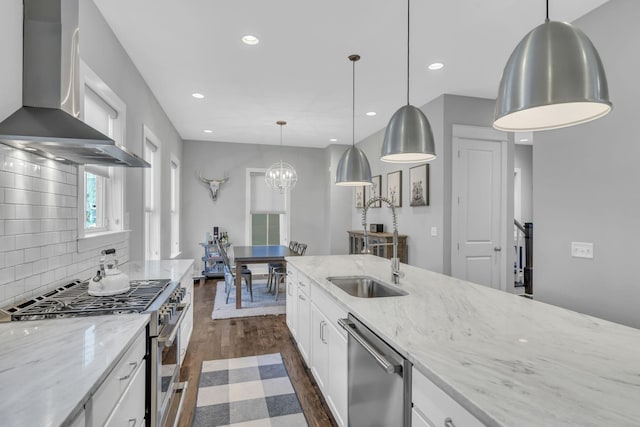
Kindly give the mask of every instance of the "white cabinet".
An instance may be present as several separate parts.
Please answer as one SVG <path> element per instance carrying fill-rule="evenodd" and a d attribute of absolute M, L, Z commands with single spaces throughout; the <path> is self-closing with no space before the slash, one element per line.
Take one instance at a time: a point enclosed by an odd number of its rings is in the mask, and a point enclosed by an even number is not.
<path fill-rule="evenodd" d="M 145 364 L 144 361 L 137 370 L 127 388 L 114 409 L 105 423 L 105 427 L 116 427 L 127 426 L 136 427 L 144 425 L 145 417 Z"/>
<path fill-rule="evenodd" d="M 298 276 L 297 303 L 297 339 L 298 347 L 302 355 L 305 362 L 310 366 L 310 358 L 309 358 L 311 343 L 311 300 L 309 294 L 309 284 L 306 278 L 301 273 Z"/>
<path fill-rule="evenodd" d="M 330 332 L 326 331 L 330 327 L 325 317 L 320 311 L 315 304 L 311 303 L 311 371 L 325 397 L 328 393 L 329 375 L 329 346 L 328 335 Z"/>
<path fill-rule="evenodd" d="M 412 420 L 412 425 L 422 427 L 422 426 L 471 427 L 482 427 L 483 424 L 428 379 L 420 372 L 413 368 L 412 371 L 412 399 L 413 403 Z"/>
<path fill-rule="evenodd" d="M 347 426 L 348 396 L 347 369 L 348 361 L 346 332 L 337 325 L 338 318 L 345 318 L 347 314 L 326 292 L 322 287 L 312 282 L 301 272 L 290 268 L 287 284 L 287 324 L 296 341 L 301 354 L 311 371 L 335 419 L 339 426 Z M 289 304 L 289 299 L 296 301 Z"/>
<path fill-rule="evenodd" d="M 146 351 L 146 330 L 143 329 L 118 363 L 93 395 L 91 399 L 92 411 L 91 425 L 96 426 L 103 426 L 124 394 L 129 390 L 134 378 L 142 371 L 142 376 L 144 379 L 144 358 Z M 137 390 L 140 399 L 143 415 L 145 407 L 145 389 L 143 385 L 142 390 Z"/>
<path fill-rule="evenodd" d="M 181 286 L 186 291 L 183 303 L 189 304 L 185 318 L 181 325 L 179 340 L 179 361 L 181 366 L 183 363 L 193 329 L 193 280 L 192 269 L 188 269 L 181 281 Z"/>
<path fill-rule="evenodd" d="M 297 337 L 297 323 L 298 316 L 297 312 L 298 288 L 297 284 L 298 272 L 295 268 L 289 266 L 287 267 L 286 290 L 287 293 L 286 298 L 286 324 L 295 340 Z"/>

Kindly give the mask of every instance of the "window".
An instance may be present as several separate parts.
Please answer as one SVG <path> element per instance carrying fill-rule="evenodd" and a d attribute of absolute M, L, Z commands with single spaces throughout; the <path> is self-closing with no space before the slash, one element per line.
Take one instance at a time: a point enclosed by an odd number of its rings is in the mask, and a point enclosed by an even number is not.
<path fill-rule="evenodd" d="M 268 187 L 264 179 L 266 170 L 248 169 L 247 189 L 249 210 L 247 218 L 247 236 L 251 239 L 247 244 L 256 245 L 271 245 L 288 244 L 289 222 L 289 192 L 282 193 L 275 191 Z"/>
<path fill-rule="evenodd" d="M 93 165 L 79 166 L 78 172 L 79 212 L 78 218 L 80 237 L 89 237 L 93 234 L 100 233 L 122 231 L 123 204 L 123 187 L 124 175 L 120 168 Z M 119 144 L 123 146 L 124 125 L 124 119 L 126 115 L 126 106 L 114 92 L 85 64 L 81 61 L 81 92 L 83 121 L 97 130 L 110 137 Z"/>
<path fill-rule="evenodd" d="M 144 169 L 144 209 L 145 251 L 145 259 L 150 260 L 160 260 L 161 229 L 160 202 L 160 140 L 144 125 L 143 132 L 143 157 L 152 167 Z"/>
<path fill-rule="evenodd" d="M 170 164 L 170 183 L 171 189 L 170 196 L 171 198 L 170 203 L 171 225 L 171 257 L 173 258 L 179 255 L 180 251 L 180 210 L 179 206 L 180 188 L 180 167 L 177 159 L 172 157 Z"/>

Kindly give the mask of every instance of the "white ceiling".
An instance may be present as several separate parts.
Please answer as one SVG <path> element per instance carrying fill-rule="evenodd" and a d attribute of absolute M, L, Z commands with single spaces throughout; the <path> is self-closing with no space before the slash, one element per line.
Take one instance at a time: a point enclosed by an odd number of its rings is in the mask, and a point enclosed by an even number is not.
<path fill-rule="evenodd" d="M 159 101 L 183 139 L 266 144 L 279 144 L 280 133 L 276 121 L 285 119 L 284 145 L 325 147 L 333 137 L 343 144 L 351 144 L 352 112 L 352 66 L 347 57 L 355 52 L 363 57 L 356 65 L 356 142 L 385 127 L 392 114 L 406 102 L 406 1 L 393 0 L 330 0 L 316 1 L 294 0 L 94 0 L 100 10 Z M 502 70 L 510 53 L 521 38 L 544 20 L 544 0 L 411 0 L 411 103 L 420 106 L 444 93 L 495 98 Z M 556 0 L 551 2 L 550 15 L 552 20 L 572 21 L 605 2 L 601 0 Z M 245 34 L 255 34 L 262 41 L 256 46 L 245 46 L 240 39 Z M 427 65 L 435 61 L 445 62 L 445 68 L 439 71 L 427 71 Z M 205 93 L 206 99 L 197 100 L 190 95 L 194 92 Z M 364 116 L 367 111 L 377 111 L 376 117 Z M 211 135 L 203 133 L 204 129 L 212 129 Z"/>

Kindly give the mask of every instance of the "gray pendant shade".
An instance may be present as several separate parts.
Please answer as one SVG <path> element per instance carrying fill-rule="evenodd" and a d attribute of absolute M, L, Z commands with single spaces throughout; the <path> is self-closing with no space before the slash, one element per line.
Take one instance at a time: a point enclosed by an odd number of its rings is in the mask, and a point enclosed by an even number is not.
<path fill-rule="evenodd" d="M 353 81 L 352 100 L 352 146 L 344 152 L 339 161 L 336 172 L 336 180 L 335 184 L 339 186 L 355 186 L 372 185 L 371 169 L 367 158 L 363 151 L 355 146 L 355 63 L 360 59 L 359 55 L 354 54 L 347 57 L 352 63 L 352 77 Z"/>
<path fill-rule="evenodd" d="M 532 131 L 552 129 L 570 126 L 590 121 L 606 115 L 612 108 L 609 96 L 606 76 L 602 62 L 595 48 L 587 36 L 579 29 L 567 23 L 554 21 L 547 21 L 527 34 L 512 53 L 505 67 L 500 84 L 496 105 L 494 128 L 506 131 Z"/>
<path fill-rule="evenodd" d="M 407 105 L 400 108 L 392 117 L 386 129 L 380 160 L 393 163 L 412 163 L 429 161 L 436 158 L 434 138 L 429 121 L 423 112 L 417 107 L 411 105 Z"/>
<path fill-rule="evenodd" d="M 344 152 L 339 161 L 336 172 L 336 185 L 343 186 L 356 186 L 371 185 L 371 170 L 368 160 L 363 151 L 356 147 L 353 146 Z"/>

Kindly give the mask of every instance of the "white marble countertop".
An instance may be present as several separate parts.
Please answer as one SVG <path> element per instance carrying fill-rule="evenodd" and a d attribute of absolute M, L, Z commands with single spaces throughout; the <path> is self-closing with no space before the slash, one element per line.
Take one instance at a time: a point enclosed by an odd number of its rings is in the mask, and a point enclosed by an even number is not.
<path fill-rule="evenodd" d="M 118 268 L 129 277 L 130 280 L 159 279 L 169 279 L 173 281 L 180 281 L 186 273 L 190 273 L 193 269 L 194 260 L 190 259 L 178 259 L 174 260 L 138 261 L 131 261 L 121 265 Z"/>
<path fill-rule="evenodd" d="M 415 367 L 484 423 L 493 426 L 640 426 L 640 330 L 632 328 L 403 264 L 400 269 L 406 273 L 399 286 L 409 292 L 409 296 L 369 299 L 353 297 L 326 281 L 326 277 L 344 275 L 369 275 L 390 284 L 390 264 L 388 260 L 369 255 L 291 257 L 286 260 L 323 288 L 348 311 L 352 313 L 408 358 Z"/>
<path fill-rule="evenodd" d="M 71 421 L 80 413 L 84 404 L 113 368 L 125 350 L 150 319 L 147 314 L 125 314 L 33 321 L 15 322 L 0 324 L 0 422 L 4 426 L 58 426 Z"/>

